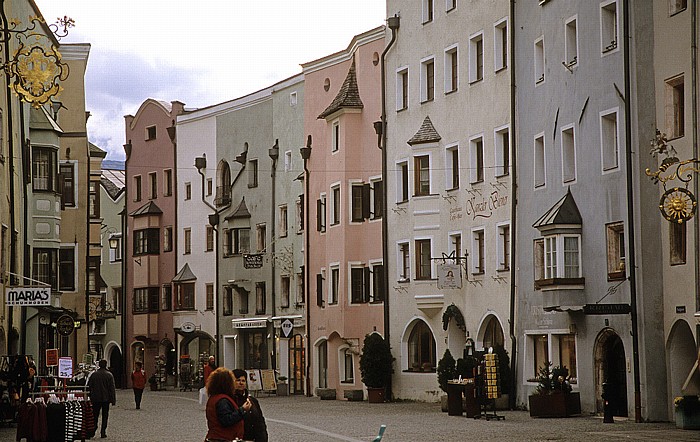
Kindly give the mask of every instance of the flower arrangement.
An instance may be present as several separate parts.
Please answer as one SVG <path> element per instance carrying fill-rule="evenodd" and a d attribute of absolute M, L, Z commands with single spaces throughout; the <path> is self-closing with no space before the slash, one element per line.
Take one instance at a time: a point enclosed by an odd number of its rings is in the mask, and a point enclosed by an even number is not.
<path fill-rule="evenodd" d="M 566 393 L 570 393 L 572 389 L 569 379 L 569 372 L 568 368 L 561 366 L 553 366 L 551 362 L 547 361 L 539 370 L 536 379 L 538 383 L 536 394 L 543 395 L 551 394 L 561 392 Z"/>
<path fill-rule="evenodd" d="M 674 399 L 674 408 L 682 412 L 687 415 L 691 415 L 700 412 L 700 397 L 696 395 L 694 396 L 679 396 Z"/>

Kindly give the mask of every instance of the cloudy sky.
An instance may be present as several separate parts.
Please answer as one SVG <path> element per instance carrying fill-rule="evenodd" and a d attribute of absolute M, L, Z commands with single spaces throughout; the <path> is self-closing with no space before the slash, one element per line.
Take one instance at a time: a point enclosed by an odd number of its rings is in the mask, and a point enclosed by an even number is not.
<path fill-rule="evenodd" d="M 56 17 L 67 15 L 75 20 L 76 25 L 62 43 L 86 42 L 92 44 L 86 76 L 86 105 L 92 115 L 88 122 L 89 140 L 109 152 L 108 159 L 124 159 L 124 115 L 134 114 L 145 99 L 180 100 L 189 108 L 203 107 L 232 99 L 258 90 L 301 71 L 299 65 L 346 48 L 353 36 L 383 24 L 386 12 L 384 0 L 279 0 L 255 1 L 227 0 L 35 0 L 47 22 L 52 23 Z"/>

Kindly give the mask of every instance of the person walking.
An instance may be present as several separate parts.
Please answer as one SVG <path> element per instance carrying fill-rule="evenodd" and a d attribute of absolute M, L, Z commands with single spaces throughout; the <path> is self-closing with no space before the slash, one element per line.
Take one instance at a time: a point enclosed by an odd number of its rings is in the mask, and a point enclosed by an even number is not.
<path fill-rule="evenodd" d="M 243 438 L 244 434 L 244 417 L 250 409 L 252 405 L 250 401 L 246 401 L 240 408 L 233 399 L 234 391 L 234 380 L 233 373 L 222 366 L 213 371 L 208 378 L 206 386 L 209 397 L 206 406 L 206 415 L 208 431 L 206 435 L 206 441 L 230 441 Z"/>
<path fill-rule="evenodd" d="M 101 431 L 101 438 L 107 438 L 106 432 L 108 421 L 110 404 L 116 406 L 116 395 L 114 378 L 111 372 L 107 371 L 107 361 L 103 359 L 99 361 L 99 368 L 90 377 L 88 381 L 89 393 L 93 406 L 95 425 L 97 429 L 97 424 L 101 412 L 102 412 Z"/>
<path fill-rule="evenodd" d="M 249 396 L 247 388 L 247 371 L 240 369 L 233 369 L 234 380 L 234 400 L 239 407 L 249 401 L 252 405 L 249 411 L 245 416 L 244 423 L 244 440 L 258 442 L 268 442 L 268 436 L 266 422 L 258 401 L 255 397 Z"/>
<path fill-rule="evenodd" d="M 206 386 L 208 378 L 212 372 L 218 368 L 215 362 L 215 358 L 212 354 L 211 356 L 209 356 L 207 364 L 204 366 L 203 373 L 203 382 L 204 386 Z"/>
<path fill-rule="evenodd" d="M 142 362 L 138 361 L 135 364 L 135 369 L 131 375 L 132 385 L 134 393 L 134 397 L 136 406 L 136 409 L 140 409 L 140 406 L 146 382 L 146 376 L 145 372 L 142 367 L 143 366 Z"/>

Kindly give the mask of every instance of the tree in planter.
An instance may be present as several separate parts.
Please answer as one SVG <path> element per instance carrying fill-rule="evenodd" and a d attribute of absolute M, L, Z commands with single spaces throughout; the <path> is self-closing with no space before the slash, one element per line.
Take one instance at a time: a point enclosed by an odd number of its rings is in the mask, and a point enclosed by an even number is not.
<path fill-rule="evenodd" d="M 456 362 L 451 353 L 447 348 L 442 358 L 438 363 L 437 370 L 438 382 L 441 389 L 445 392 L 447 392 L 447 385 L 448 381 L 457 378 Z"/>
<path fill-rule="evenodd" d="M 464 358 L 459 358 L 456 362 L 456 375 L 457 377 L 461 375 L 463 379 L 468 378 L 474 378 L 474 369 L 477 365 L 478 361 L 474 356 L 468 356 Z"/>
<path fill-rule="evenodd" d="M 552 362 L 547 362 L 539 369 L 537 377 L 538 386 L 535 392 L 528 397 L 530 413 L 531 417 L 567 417 L 572 415 L 581 414 L 580 395 L 578 392 L 572 392 L 572 388 L 569 382 L 569 371 L 566 367 L 558 366 L 552 367 Z"/>
<path fill-rule="evenodd" d="M 382 389 L 387 387 L 391 380 L 391 376 L 394 371 L 393 367 L 394 357 L 392 356 L 389 344 L 377 333 L 370 333 L 364 338 L 362 353 L 360 357 L 360 368 L 362 381 L 369 389 L 373 388 Z"/>

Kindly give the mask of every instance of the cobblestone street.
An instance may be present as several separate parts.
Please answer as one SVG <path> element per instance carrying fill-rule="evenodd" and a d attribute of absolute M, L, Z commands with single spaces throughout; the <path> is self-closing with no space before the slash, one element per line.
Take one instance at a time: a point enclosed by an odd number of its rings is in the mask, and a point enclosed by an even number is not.
<path fill-rule="evenodd" d="M 259 399 L 266 417 L 271 441 L 296 442 L 346 441 L 351 442 L 371 441 L 376 435 L 381 424 L 387 424 L 387 429 L 383 440 L 387 442 L 488 440 L 511 441 L 658 441 L 662 440 L 695 441 L 700 440 L 700 432 L 679 430 L 669 423 L 638 424 L 626 419 L 617 420 L 614 424 L 603 424 L 601 417 L 579 417 L 564 419 L 533 419 L 524 411 L 498 412 L 506 417 L 504 421 L 487 421 L 456 417 L 440 412 L 438 404 L 407 402 L 384 404 L 370 404 L 366 402 L 322 401 L 317 398 L 263 396 Z M 202 442 L 206 433 L 206 424 L 203 406 L 199 405 L 197 392 L 181 392 L 177 391 L 145 392 L 141 410 L 135 410 L 132 390 L 117 390 L 117 407 L 111 407 L 107 441 L 127 442 L 138 441 L 169 441 Z M 0 441 L 15 440 L 16 428 L 0 428 Z"/>

